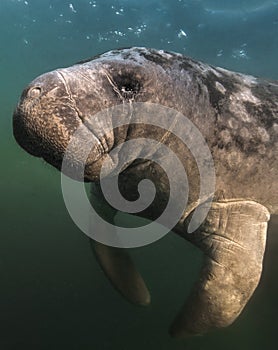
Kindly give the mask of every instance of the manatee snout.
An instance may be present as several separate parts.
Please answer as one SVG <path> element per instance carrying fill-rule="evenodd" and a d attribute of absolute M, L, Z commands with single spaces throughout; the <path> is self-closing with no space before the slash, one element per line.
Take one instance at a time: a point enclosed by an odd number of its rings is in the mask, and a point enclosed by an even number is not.
<path fill-rule="evenodd" d="M 87 159 L 87 173 L 89 172 L 88 167 L 91 169 L 94 161 L 98 160 L 100 153 L 97 146 L 98 142 L 90 130 L 85 127 L 77 109 L 69 88 L 66 81 L 60 72 L 57 70 L 42 75 L 33 81 L 24 89 L 19 102 L 13 114 L 13 131 L 15 139 L 20 146 L 31 155 L 42 158 L 48 163 L 60 170 L 62 165 L 67 148 L 75 132 L 81 129 L 82 135 L 86 134 L 85 140 L 92 143 L 92 149 Z M 79 169 L 82 164 L 82 154 L 78 154 L 79 150 L 77 148 L 70 157 L 68 169 L 64 171 L 71 177 L 78 180 L 87 180 L 85 168 L 85 176 L 81 175 L 83 168 Z M 94 172 L 90 169 L 90 173 Z"/>
<path fill-rule="evenodd" d="M 29 153 L 34 156 L 40 156 L 40 151 L 37 147 L 36 137 L 32 130 L 30 118 L 30 108 L 38 103 L 38 99 L 41 94 L 41 87 L 35 85 L 31 85 L 24 89 L 19 102 L 14 112 L 13 117 L 13 133 L 16 140 L 19 145 Z"/>
<path fill-rule="evenodd" d="M 51 125 L 53 125 L 53 116 L 58 117 L 57 108 L 55 112 L 55 103 L 51 103 L 57 95 L 65 94 L 65 89 L 56 72 L 50 72 L 39 77 L 29 84 L 23 91 L 19 102 L 15 110 L 13 117 L 13 132 L 16 140 L 21 147 L 34 156 L 43 157 L 46 151 L 47 133 Z M 59 143 L 56 147 L 56 151 L 63 146 Z M 52 100 L 50 97 L 52 94 Z"/>

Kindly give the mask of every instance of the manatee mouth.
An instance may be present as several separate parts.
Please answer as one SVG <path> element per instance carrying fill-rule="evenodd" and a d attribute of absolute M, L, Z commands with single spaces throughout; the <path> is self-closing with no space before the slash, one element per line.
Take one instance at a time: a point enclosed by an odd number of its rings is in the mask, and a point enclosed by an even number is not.
<path fill-rule="evenodd" d="M 45 161 L 53 166 L 59 170 L 61 169 L 62 155 L 56 150 L 51 149 L 50 145 L 46 143 L 43 137 L 42 132 L 41 126 L 34 121 L 32 117 L 32 110 L 39 104 L 38 101 L 29 101 L 25 102 L 27 98 L 23 96 L 27 94 L 25 90 L 22 95 L 21 100 L 14 112 L 13 117 L 13 134 L 16 141 L 20 147 L 24 149 L 28 153 L 33 156 L 44 159 Z M 34 87 L 29 90 L 32 95 L 32 91 L 38 91 L 38 87 Z"/>
<path fill-rule="evenodd" d="M 38 158 L 42 159 L 60 171 L 61 171 L 62 160 L 60 156 L 52 154 L 50 150 L 47 151 L 43 146 L 43 139 L 39 140 L 39 136 L 33 133 L 26 125 L 24 117 L 21 116 L 23 115 L 20 105 L 15 110 L 13 116 L 13 134 L 16 141 L 21 148 L 31 155 Z"/>
<path fill-rule="evenodd" d="M 25 125 L 24 118 L 22 118 L 22 113 L 23 115 L 22 109 L 20 105 L 18 105 L 15 110 L 13 116 L 13 134 L 16 141 L 25 151 L 33 156 L 38 157 L 42 157 L 40 148 L 37 147 L 37 141 L 33 134 L 29 132 Z"/>

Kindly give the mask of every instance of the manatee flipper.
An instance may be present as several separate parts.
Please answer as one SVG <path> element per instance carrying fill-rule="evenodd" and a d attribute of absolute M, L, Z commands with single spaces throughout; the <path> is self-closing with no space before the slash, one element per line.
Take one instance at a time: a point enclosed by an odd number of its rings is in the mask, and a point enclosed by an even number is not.
<path fill-rule="evenodd" d="M 228 326 L 236 319 L 252 295 L 259 282 L 262 270 L 262 265 L 266 239 L 267 225 L 269 218 L 269 212 L 264 206 L 252 201 L 214 202 L 206 219 L 197 231 L 185 237 L 202 250 L 205 256 L 200 278 L 194 287 L 186 303 L 174 321 L 170 329 L 170 335 L 178 337 L 204 333 L 210 329 Z"/>
<path fill-rule="evenodd" d="M 127 300 L 135 304 L 142 305 L 148 305 L 150 302 L 150 294 L 140 274 L 137 270 L 131 258 L 128 253 L 127 249 L 108 246 L 91 239 L 90 240 L 91 246 L 99 264 L 112 284 Z M 117 211 L 109 205 L 105 199 L 98 184 L 92 184 L 91 189 L 91 200 L 96 210 L 101 210 L 101 216 L 112 224 Z M 91 230 L 99 230 L 102 228 L 95 222 L 91 224 Z"/>
<path fill-rule="evenodd" d="M 137 270 L 132 260 L 126 250 L 126 249 L 111 247 L 100 243 L 96 241 L 91 240 L 92 247 L 98 261 L 106 275 L 116 289 L 129 301 L 135 304 L 142 305 L 148 305 L 150 302 L 150 294 L 140 274 Z"/>

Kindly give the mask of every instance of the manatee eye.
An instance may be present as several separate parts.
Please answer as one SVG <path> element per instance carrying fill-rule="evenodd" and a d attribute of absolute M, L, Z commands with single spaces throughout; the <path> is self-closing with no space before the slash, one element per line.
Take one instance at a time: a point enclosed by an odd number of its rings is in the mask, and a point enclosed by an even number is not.
<path fill-rule="evenodd" d="M 118 87 L 119 91 L 124 99 L 130 100 L 133 99 L 140 90 L 140 84 L 136 78 L 132 76 L 128 75 L 124 76 L 120 76 L 116 77 L 115 81 Z"/>
<path fill-rule="evenodd" d="M 133 88 L 134 87 L 130 86 L 126 85 L 128 86 L 122 86 L 121 91 L 125 93 L 133 92 Z"/>
<path fill-rule="evenodd" d="M 30 89 L 27 94 L 28 94 L 28 97 L 35 98 L 39 97 L 41 93 L 41 88 L 39 87 L 34 87 Z"/>
<path fill-rule="evenodd" d="M 136 93 L 136 90 L 134 90 L 134 87 L 129 85 L 125 85 L 127 86 L 122 86 L 120 91 L 122 95 L 125 99 L 132 99 Z"/>

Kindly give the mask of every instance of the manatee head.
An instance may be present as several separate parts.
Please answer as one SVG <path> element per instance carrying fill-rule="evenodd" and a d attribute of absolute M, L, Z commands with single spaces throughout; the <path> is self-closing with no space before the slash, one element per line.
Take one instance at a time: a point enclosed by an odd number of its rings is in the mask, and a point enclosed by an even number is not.
<path fill-rule="evenodd" d="M 13 124 L 14 136 L 21 147 L 34 156 L 41 157 L 60 171 L 64 154 L 75 131 L 79 128 L 85 133 L 88 141 L 94 141 L 94 145 L 85 164 L 84 180 L 93 180 L 98 176 L 101 160 L 110 150 L 126 137 L 127 129 L 122 126 L 121 130 L 111 128 L 111 120 L 108 111 L 104 118 L 99 117 L 98 112 L 108 110 L 111 106 L 122 105 L 127 105 L 133 102 L 160 102 L 159 92 L 159 84 L 165 84 L 166 75 L 161 81 L 162 67 L 145 58 L 142 51 L 114 51 L 100 56 L 95 59 L 80 63 L 68 68 L 58 69 L 40 76 L 30 83 L 23 92 L 13 117 Z M 78 168 L 80 164 L 81 150 L 76 148 L 71 156 L 71 168 Z"/>

